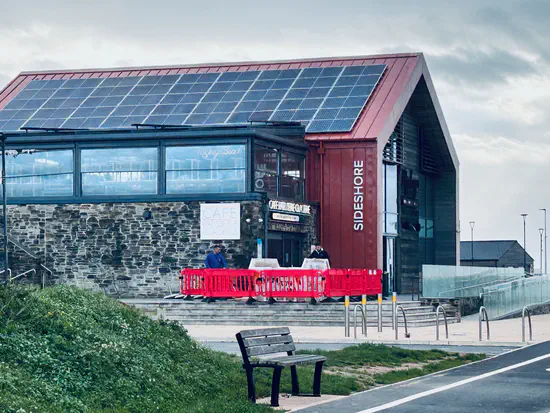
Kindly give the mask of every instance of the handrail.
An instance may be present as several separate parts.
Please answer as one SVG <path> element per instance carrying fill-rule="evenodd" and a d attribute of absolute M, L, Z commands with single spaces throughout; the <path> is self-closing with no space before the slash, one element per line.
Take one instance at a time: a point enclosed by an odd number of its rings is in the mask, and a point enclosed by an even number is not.
<path fill-rule="evenodd" d="M 53 278 L 53 271 L 42 264 L 39 264 L 41 268 L 45 270 L 50 273 L 50 274 Z M 45 275 L 46 274 L 42 273 L 42 289 L 46 288 L 45 287 Z"/>
<path fill-rule="evenodd" d="M 482 322 L 486 320 L 487 334 L 487 340 L 490 340 L 489 321 L 489 319 L 487 311 L 485 307 L 481 305 L 479 312 L 479 341 L 482 341 Z M 483 315 L 485 315 L 485 320 L 483 319 Z"/>
<path fill-rule="evenodd" d="M 11 278 L 12 271 L 9 267 L 7 270 L 8 274 L 8 278 Z M 0 274 L 2 274 L 6 271 L 4 270 L 2 270 L 1 269 Z"/>
<path fill-rule="evenodd" d="M 529 307 L 525 306 L 522 311 L 522 342 L 524 343 L 526 342 L 525 337 L 525 315 L 527 312 L 529 327 L 529 341 L 532 341 L 533 339 L 532 331 L 531 312 L 528 308 Z"/>
<path fill-rule="evenodd" d="M 398 324 L 399 326 L 397 313 L 400 309 L 401 311 L 403 316 L 404 322 L 405 332 L 405 336 L 406 338 L 410 338 L 410 334 L 408 331 L 405 310 L 401 305 L 396 306 L 396 311 L 395 320 L 396 318 L 395 327 L 395 339 L 398 340 Z"/>
<path fill-rule="evenodd" d="M 521 276 L 517 276 L 511 277 L 507 279 L 501 280 L 496 280 L 488 282 L 477 284 L 472 285 L 464 287 L 452 289 L 440 292 L 437 297 L 441 297 L 442 294 L 445 294 L 451 292 L 465 290 L 473 288 L 485 286 L 489 286 L 501 284 L 509 282 L 512 282 L 516 280 L 525 278 L 524 274 Z"/>
<path fill-rule="evenodd" d="M 9 280 L 10 282 L 12 281 L 23 276 L 24 276 L 29 273 L 34 272 L 36 275 L 36 269 L 31 269 L 19 274 L 12 278 L 11 276 Z"/>
<path fill-rule="evenodd" d="M 365 337 L 367 337 L 367 315 L 364 310 L 362 305 L 358 304 L 354 306 L 354 338 L 357 339 L 357 311 L 358 307 L 361 311 L 362 315 L 362 332 Z"/>
<path fill-rule="evenodd" d="M 436 310 L 436 341 L 439 341 L 439 316 L 440 308 L 442 311 L 445 325 L 446 335 L 446 339 L 449 339 L 448 326 L 446 314 L 446 311 L 444 307 L 440 305 L 439 304 Z"/>

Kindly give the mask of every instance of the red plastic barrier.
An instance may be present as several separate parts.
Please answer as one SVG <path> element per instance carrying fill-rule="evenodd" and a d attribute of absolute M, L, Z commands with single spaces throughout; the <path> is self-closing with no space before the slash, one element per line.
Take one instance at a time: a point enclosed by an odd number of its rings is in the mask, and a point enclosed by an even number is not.
<path fill-rule="evenodd" d="M 328 297 L 341 297 L 346 295 L 355 296 L 366 294 L 369 295 L 376 295 L 382 292 L 381 276 L 382 270 L 352 269 L 326 269 L 323 274 L 327 281 L 327 286 L 325 295 Z"/>
<path fill-rule="evenodd" d="M 290 269 L 288 270 L 262 270 L 260 274 L 261 278 L 261 294 L 268 298 L 318 298 L 324 295 L 325 283 L 321 271 L 313 269 Z"/>
<path fill-rule="evenodd" d="M 183 269 L 180 274 L 180 294 L 187 295 L 206 295 L 206 277 L 207 269 Z"/>
<path fill-rule="evenodd" d="M 206 297 L 229 298 L 238 298 L 247 297 L 251 298 L 259 295 L 257 289 L 257 282 L 259 275 L 258 271 L 244 269 L 240 270 L 228 269 L 212 269 L 207 271 L 206 286 Z"/>
<path fill-rule="evenodd" d="M 331 269 L 323 271 L 312 269 L 270 269 L 259 272 L 255 270 L 217 269 L 182 269 L 180 279 L 180 293 L 184 295 L 199 295 L 216 298 L 234 298 L 243 297 L 250 298 L 261 296 L 268 298 L 319 298 L 323 296 L 329 297 L 356 296 L 364 294 L 371 295 L 376 295 L 382 292 L 381 270 L 353 269 Z"/>

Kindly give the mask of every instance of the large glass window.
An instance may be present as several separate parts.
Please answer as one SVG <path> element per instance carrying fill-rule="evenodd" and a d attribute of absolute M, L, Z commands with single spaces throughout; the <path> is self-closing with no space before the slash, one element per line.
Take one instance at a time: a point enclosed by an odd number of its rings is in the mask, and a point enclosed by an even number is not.
<path fill-rule="evenodd" d="M 170 147 L 166 148 L 166 190 L 168 194 L 230 193 L 240 193 L 245 192 L 245 186 L 246 154 L 245 145 L 220 145 L 216 146 L 190 146 Z"/>
<path fill-rule="evenodd" d="M 82 191 L 82 195 L 122 195 L 145 194 L 157 194 L 158 170 L 158 148 L 111 148 L 109 149 L 86 149 L 81 151 Z"/>
<path fill-rule="evenodd" d="M 265 192 L 270 196 L 276 197 L 278 194 L 278 185 L 279 171 L 278 160 L 279 152 L 277 149 L 267 148 L 256 144 L 254 154 L 254 161 L 255 165 L 254 176 L 254 180 L 255 190 L 261 192 Z"/>
<path fill-rule="evenodd" d="M 303 200 L 304 188 L 304 157 L 299 155 L 283 151 L 281 154 L 281 177 L 280 196 L 299 200 Z"/>
<path fill-rule="evenodd" d="M 254 154 L 254 174 L 255 190 L 261 192 L 265 192 L 270 196 L 276 197 L 277 196 L 297 200 L 303 200 L 305 187 L 305 157 L 301 155 L 266 147 L 256 144 Z"/>
<path fill-rule="evenodd" d="M 24 149 L 18 150 L 7 151 L 6 162 L 7 190 L 7 197 L 34 197 L 57 196 L 73 196 L 73 150 L 46 150 Z"/>
<path fill-rule="evenodd" d="M 398 188 L 397 169 L 397 165 L 391 164 L 384 164 L 384 190 L 383 194 L 384 212 L 384 218 L 383 222 L 384 228 L 384 233 L 389 234 L 398 234 Z"/>

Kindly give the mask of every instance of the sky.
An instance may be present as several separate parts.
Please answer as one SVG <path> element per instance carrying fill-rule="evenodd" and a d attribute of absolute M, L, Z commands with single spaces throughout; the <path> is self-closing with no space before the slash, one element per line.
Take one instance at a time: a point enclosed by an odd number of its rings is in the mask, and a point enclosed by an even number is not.
<path fill-rule="evenodd" d="M 392 52 L 424 52 L 460 161 L 460 216 L 462 241 L 471 239 L 469 221 L 475 221 L 474 239 L 515 239 L 523 243 L 523 222 L 520 213 L 527 213 L 527 249 L 539 267 L 540 247 L 539 228 L 544 226 L 543 213 L 538 208 L 550 208 L 550 62 L 550 1 L 470 0 L 454 1 L 436 0 L 396 1 L 344 0 L 210 1 L 202 2 L 183 0 L 130 1 L 28 0 L 24 2 L 1 0 L 2 22 L 0 26 L 0 89 L 21 71 L 54 69 L 186 64 L 194 63 L 378 54 Z"/>

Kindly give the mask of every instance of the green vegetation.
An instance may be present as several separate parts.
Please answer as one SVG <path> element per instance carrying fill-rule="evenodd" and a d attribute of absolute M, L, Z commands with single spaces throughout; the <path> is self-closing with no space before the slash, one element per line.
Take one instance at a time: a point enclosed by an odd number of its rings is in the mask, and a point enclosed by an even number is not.
<path fill-rule="evenodd" d="M 0 404 L 2 412 L 165 412 L 271 412 L 269 407 L 248 403 L 246 399 L 246 380 L 240 358 L 206 349 L 191 339 L 183 328 L 171 322 L 154 322 L 136 310 L 105 296 L 68 287 L 57 287 L 44 290 L 12 286 L 0 288 Z M 361 345 L 334 352 L 312 351 L 328 355 L 327 371 L 322 380 L 322 392 L 328 394 L 347 394 L 365 389 L 377 383 L 387 383 L 403 379 L 402 374 L 418 375 L 470 361 L 459 356 L 436 351 L 420 352 L 382 346 Z M 387 372 L 378 375 L 363 371 L 365 366 L 399 366 L 403 363 L 426 363 L 436 360 L 437 364 L 423 364 L 419 371 Z M 255 373 L 258 397 L 269 396 L 272 370 L 258 368 Z M 306 391 L 312 387 L 313 367 L 300 367 L 299 371 L 301 388 Z M 289 369 L 284 369 L 281 392 L 289 392 L 291 387 Z M 345 369 L 355 369 L 352 375 Z"/>

